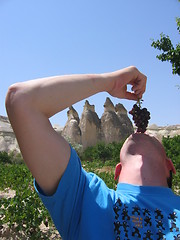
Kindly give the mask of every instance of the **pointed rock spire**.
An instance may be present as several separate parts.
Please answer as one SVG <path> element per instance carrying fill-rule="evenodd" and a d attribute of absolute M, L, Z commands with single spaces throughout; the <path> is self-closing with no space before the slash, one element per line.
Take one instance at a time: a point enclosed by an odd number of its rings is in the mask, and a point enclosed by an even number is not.
<path fill-rule="evenodd" d="M 79 117 L 77 111 L 71 106 L 68 111 L 67 113 L 68 119 L 66 123 L 64 129 L 63 127 L 62 136 L 63 136 L 71 143 L 81 144 L 81 130 L 79 126 Z"/>
<path fill-rule="evenodd" d="M 104 112 L 109 111 L 107 112 L 111 111 L 115 112 L 115 108 L 112 102 L 109 97 L 107 97 L 105 102 L 104 105 Z"/>
<path fill-rule="evenodd" d="M 68 119 L 68 120 L 75 119 L 78 123 L 79 125 L 79 119 L 80 121 L 79 116 L 77 112 L 73 107 L 72 105 L 70 108 L 69 106 L 69 109 L 67 113 Z"/>
<path fill-rule="evenodd" d="M 96 112 L 95 111 L 95 107 L 94 105 L 90 105 L 88 101 L 86 100 L 83 111 L 80 121 L 80 123 L 79 125 L 81 130 L 82 136 L 82 142 L 83 148 L 87 148 L 86 147 L 95 145 L 100 139 L 100 120 Z"/>

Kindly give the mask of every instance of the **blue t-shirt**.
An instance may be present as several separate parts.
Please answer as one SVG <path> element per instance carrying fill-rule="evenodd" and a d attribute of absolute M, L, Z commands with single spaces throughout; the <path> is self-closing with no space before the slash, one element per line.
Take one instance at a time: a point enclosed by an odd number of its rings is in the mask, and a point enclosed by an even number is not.
<path fill-rule="evenodd" d="M 87 173 L 81 166 L 81 162 L 74 149 L 71 147 L 71 156 L 66 170 L 61 179 L 55 194 L 51 196 L 45 196 L 35 181 L 35 188 L 54 221 L 56 227 L 63 239 L 72 240 L 101 240 L 124 239 L 147 239 L 151 240 L 170 239 L 180 239 L 180 197 L 175 195 L 169 188 L 161 187 L 138 186 L 122 183 L 117 185 L 117 190 L 115 191 L 107 187 L 103 180 L 93 173 Z"/>

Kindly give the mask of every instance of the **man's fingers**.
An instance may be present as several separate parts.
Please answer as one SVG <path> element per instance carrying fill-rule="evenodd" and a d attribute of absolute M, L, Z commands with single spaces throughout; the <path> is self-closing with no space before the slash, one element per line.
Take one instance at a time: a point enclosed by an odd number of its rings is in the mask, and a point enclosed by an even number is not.
<path fill-rule="evenodd" d="M 130 100 L 136 100 L 136 102 L 139 98 L 139 96 L 134 93 L 130 92 L 126 92 L 124 98 Z"/>
<path fill-rule="evenodd" d="M 131 90 L 135 92 L 136 92 L 140 91 L 145 92 L 146 86 L 145 84 L 136 84 L 132 86 Z"/>
<path fill-rule="evenodd" d="M 133 92 L 138 95 L 140 92 L 143 93 L 145 92 L 146 88 L 147 78 L 144 74 L 140 73 L 140 74 L 135 80 L 131 82 L 132 86 L 132 88 L 131 88 Z"/>
<path fill-rule="evenodd" d="M 136 90 L 134 93 L 137 95 L 142 95 L 142 92 L 145 92 L 143 91 L 140 89 L 141 90 Z"/>

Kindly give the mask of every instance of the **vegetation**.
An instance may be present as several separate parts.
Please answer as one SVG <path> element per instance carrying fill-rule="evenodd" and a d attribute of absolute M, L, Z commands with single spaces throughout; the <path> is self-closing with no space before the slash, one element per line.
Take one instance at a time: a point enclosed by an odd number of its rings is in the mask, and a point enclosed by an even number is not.
<path fill-rule="evenodd" d="M 0 152 L 0 190 L 3 191 L 10 189 L 15 191 L 15 196 L 11 198 L 0 198 L 0 229 L 3 224 L 7 224 L 12 230 L 12 228 L 19 233 L 22 232 L 25 234 L 25 239 L 50 239 L 50 236 L 55 232 L 55 228 L 49 215 L 35 191 L 33 185 L 33 178 L 29 171 L 23 162 L 20 155 L 8 154 L 4 152 Z M 83 167 L 88 171 L 96 172 L 106 183 L 108 187 L 115 189 L 117 184 L 114 180 L 114 172 L 115 166 L 119 161 L 119 151 L 122 146 L 123 142 L 119 143 L 113 143 L 106 145 L 104 143 L 100 143 L 93 147 L 87 148 L 84 152 L 80 151 Z M 180 189 L 180 135 L 173 138 L 163 138 L 163 144 L 166 150 L 167 154 L 172 160 L 177 170 L 177 173 L 173 181 L 173 189 L 175 190 Z M 43 223 L 51 228 L 47 233 L 42 232 L 40 225 Z M 60 236 L 55 238 L 60 240 Z M 80 149 L 78 145 L 77 151 Z"/>
<path fill-rule="evenodd" d="M 119 152 L 122 146 L 124 141 L 117 143 L 113 142 L 113 143 L 106 144 L 102 142 L 99 143 L 95 146 L 86 148 L 84 152 L 82 153 L 81 157 L 82 161 L 99 161 L 104 163 L 105 162 L 109 160 L 109 162 L 113 161 L 113 160 L 117 162 L 119 161 Z"/>
<path fill-rule="evenodd" d="M 176 170 L 176 174 L 173 179 L 173 189 L 176 190 L 180 190 L 180 135 L 178 135 L 172 138 L 168 137 L 167 138 L 163 138 L 162 141 L 164 147 L 166 151 L 167 156 L 172 160 Z"/>
<path fill-rule="evenodd" d="M 172 73 L 174 74 L 178 74 L 180 77 L 180 43 L 178 43 L 175 45 L 174 46 L 169 36 L 164 34 L 165 33 L 161 33 L 160 36 L 160 40 L 153 41 L 151 45 L 153 47 L 156 49 L 160 50 L 162 53 L 156 56 L 157 58 L 163 62 L 163 61 L 167 61 L 171 63 L 172 65 Z M 178 16 L 176 19 L 177 26 L 177 30 L 180 35 L 180 19 Z"/>

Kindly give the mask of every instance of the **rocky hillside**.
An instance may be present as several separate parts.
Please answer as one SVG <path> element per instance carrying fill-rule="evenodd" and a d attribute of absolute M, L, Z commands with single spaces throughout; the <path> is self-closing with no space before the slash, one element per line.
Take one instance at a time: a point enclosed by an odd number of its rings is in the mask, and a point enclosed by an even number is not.
<path fill-rule="evenodd" d="M 150 125 L 147 130 L 147 133 L 154 136 L 161 141 L 163 136 L 166 137 L 173 137 L 177 135 L 180 135 L 180 124 L 178 125 L 173 125 L 164 127 L 162 126 L 158 126 L 154 124 L 152 125 Z"/>
<path fill-rule="evenodd" d="M 97 142 L 102 141 L 108 143 L 115 141 L 116 142 L 120 141 L 128 136 L 135 131 L 135 130 L 127 114 L 127 111 L 122 104 L 118 104 L 114 106 L 110 99 L 108 97 L 104 104 L 104 112 L 100 119 L 95 111 L 95 105 L 90 105 L 88 101 L 86 101 L 84 107 L 83 112 L 80 119 L 76 110 L 71 106 L 67 113 L 68 119 L 65 125 L 62 129 L 57 126 L 59 125 L 54 125 L 54 129 L 68 139 L 71 143 L 75 143 L 80 144 L 85 148 L 89 146 L 95 145 Z M 8 152 L 13 151 L 19 152 L 19 149 L 14 133 L 7 117 L 0 116 L 0 151 L 4 151 Z M 149 126 L 146 133 L 156 136 L 161 142 L 163 136 L 167 137 L 168 136 L 172 137 L 176 135 L 180 135 L 180 125 L 161 127 L 154 124 Z"/>
<path fill-rule="evenodd" d="M 7 117 L 1 116 L 0 117 L 0 151 L 12 152 L 11 151 L 19 152 L 19 149 L 17 141 L 14 134 L 13 130 L 9 121 Z"/>

